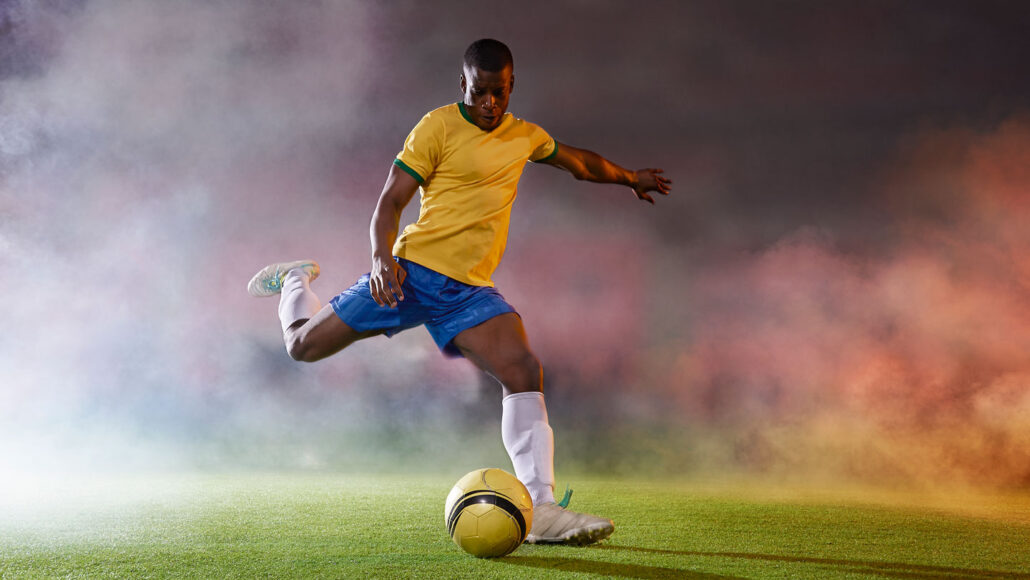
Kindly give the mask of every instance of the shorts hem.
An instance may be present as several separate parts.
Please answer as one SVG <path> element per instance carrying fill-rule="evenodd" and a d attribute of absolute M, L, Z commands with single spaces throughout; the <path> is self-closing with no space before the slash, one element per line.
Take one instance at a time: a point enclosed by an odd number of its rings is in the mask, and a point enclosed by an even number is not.
<path fill-rule="evenodd" d="M 442 335 L 438 341 L 436 334 L 432 336 L 442 354 L 449 358 L 463 358 L 463 356 L 458 348 L 453 344 L 453 340 L 462 332 L 480 325 L 496 317 L 504 314 L 513 313 L 521 319 L 521 315 L 509 304 L 505 303 L 506 309 L 499 308 L 490 310 L 471 320 L 460 328 Z"/>

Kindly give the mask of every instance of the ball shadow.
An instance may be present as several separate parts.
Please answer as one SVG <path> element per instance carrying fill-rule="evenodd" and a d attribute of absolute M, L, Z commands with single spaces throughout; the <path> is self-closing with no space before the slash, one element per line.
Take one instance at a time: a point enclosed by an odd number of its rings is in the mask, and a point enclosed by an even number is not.
<path fill-rule="evenodd" d="M 610 577 L 642 579 L 666 579 L 707 580 L 740 580 L 740 577 L 692 571 L 678 568 L 671 568 L 571 558 L 532 556 L 510 556 L 495 561 L 503 564 L 558 571 L 584 573 Z"/>
<path fill-rule="evenodd" d="M 879 576 L 891 578 L 901 578 L 934 580 L 945 578 L 952 580 L 979 580 L 997 578 L 1021 580 L 1030 580 L 1030 574 L 991 570 L 926 565 L 897 562 L 839 559 L 797 556 L 733 552 L 708 552 L 667 550 L 608 544 L 600 544 L 587 548 L 591 550 L 635 552 L 678 556 L 738 559 L 773 562 L 785 562 L 817 565 L 836 568 L 841 572 Z M 703 575 L 698 577 L 726 577 L 713 575 Z M 661 576 L 645 576 L 649 578 Z M 626 576 L 633 578 L 639 576 Z"/>

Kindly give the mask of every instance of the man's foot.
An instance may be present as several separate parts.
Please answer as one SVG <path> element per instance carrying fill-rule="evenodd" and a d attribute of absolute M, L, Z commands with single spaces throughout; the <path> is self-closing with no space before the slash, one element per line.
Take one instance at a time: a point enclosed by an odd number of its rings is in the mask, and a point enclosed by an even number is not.
<path fill-rule="evenodd" d="M 273 263 L 260 270 L 250 281 L 247 288 L 249 294 L 256 297 L 272 296 L 281 292 L 283 279 L 290 270 L 301 268 L 308 273 L 312 282 L 319 276 L 320 270 L 319 266 L 314 260 L 302 260 L 291 262 Z"/>
<path fill-rule="evenodd" d="M 534 506 L 532 527 L 526 539 L 527 543 L 535 544 L 544 543 L 557 543 L 573 545 L 587 545 L 604 539 L 610 536 L 614 530 L 614 523 L 610 520 L 568 510 L 555 503 L 547 503 Z"/>

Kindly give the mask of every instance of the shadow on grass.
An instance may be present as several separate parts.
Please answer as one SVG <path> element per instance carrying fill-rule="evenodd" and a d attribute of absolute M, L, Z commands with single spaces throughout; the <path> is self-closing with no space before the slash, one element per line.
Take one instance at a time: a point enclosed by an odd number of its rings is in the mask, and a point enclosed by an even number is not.
<path fill-rule="evenodd" d="M 601 544 L 588 548 L 596 550 L 609 550 L 695 557 L 705 557 L 808 564 L 837 567 L 843 572 L 864 574 L 894 578 L 962 580 L 978 580 L 994 578 L 1001 578 L 1017 580 L 1030 580 L 1030 574 L 903 563 L 860 560 L 851 560 L 779 555 L 730 552 L 707 552 L 667 550 L 605 544 Z M 714 575 L 701 575 L 697 578 L 708 577 L 718 577 Z M 642 576 L 627 576 L 633 578 Z M 645 576 L 648 578 L 660 576 Z"/>
<path fill-rule="evenodd" d="M 666 579 L 707 580 L 741 580 L 739 577 L 692 571 L 682 569 L 588 560 L 576 558 L 543 557 L 533 556 L 511 556 L 495 561 L 499 563 L 565 572 L 576 572 L 611 577 L 643 579 Z"/>

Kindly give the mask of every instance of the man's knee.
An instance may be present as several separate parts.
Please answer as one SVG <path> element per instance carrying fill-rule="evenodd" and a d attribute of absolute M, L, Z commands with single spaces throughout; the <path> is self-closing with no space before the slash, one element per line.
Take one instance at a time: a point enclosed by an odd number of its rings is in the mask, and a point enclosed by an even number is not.
<path fill-rule="evenodd" d="M 530 351 L 514 358 L 499 369 L 497 378 L 510 393 L 538 391 L 542 391 L 542 368 L 538 359 Z"/>
<path fill-rule="evenodd" d="M 310 349 L 302 340 L 286 338 L 286 348 L 287 352 L 292 359 L 299 362 L 312 362 L 309 357 L 310 355 Z"/>
<path fill-rule="evenodd" d="M 358 333 L 339 321 L 334 327 L 327 329 L 325 325 L 304 323 L 291 326 L 284 334 L 284 340 L 288 354 L 295 360 L 301 362 L 315 362 L 328 357 L 342 350 L 357 340 L 381 334 L 381 330 Z"/>
<path fill-rule="evenodd" d="M 306 334 L 297 329 L 292 328 L 287 330 L 285 337 L 286 350 L 292 359 L 299 362 L 314 362 L 324 358 L 319 352 L 316 344 L 309 340 Z"/>

